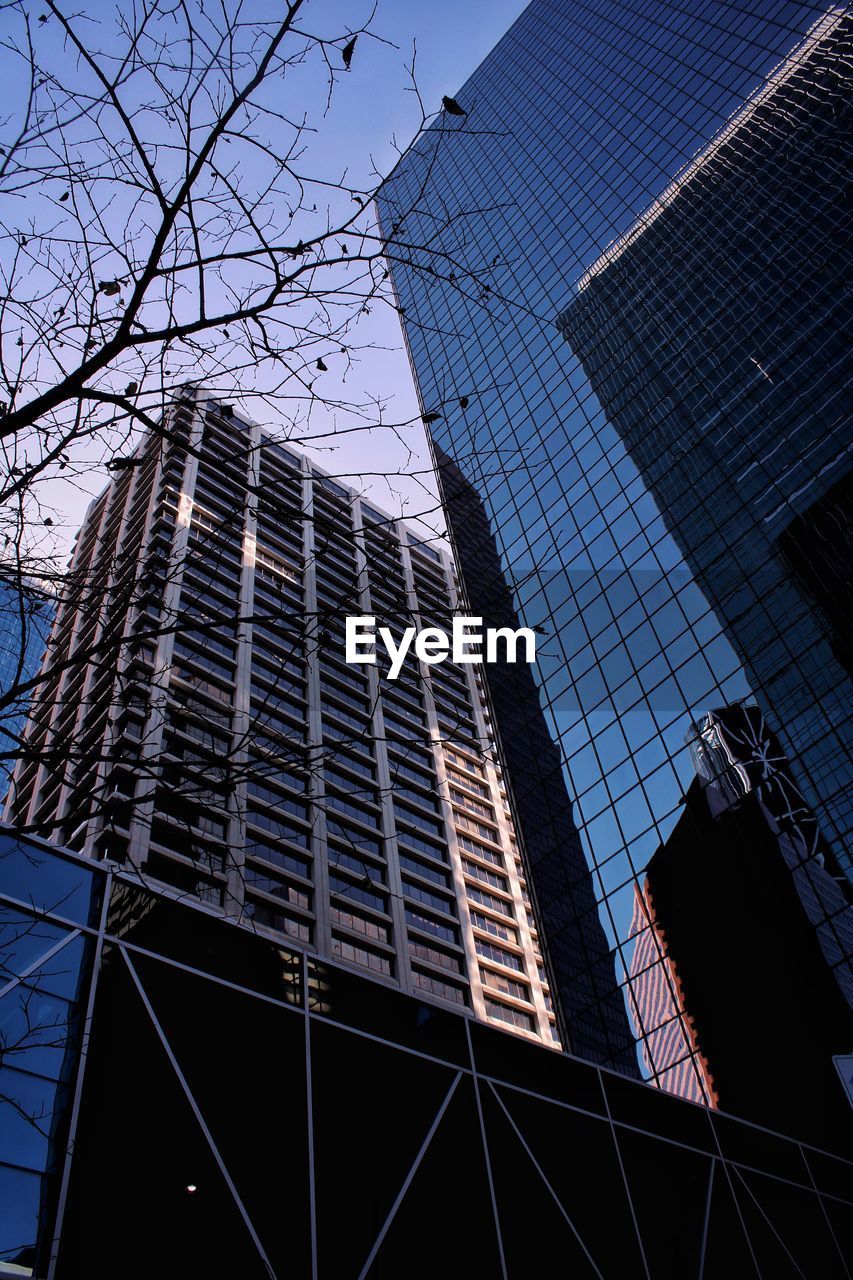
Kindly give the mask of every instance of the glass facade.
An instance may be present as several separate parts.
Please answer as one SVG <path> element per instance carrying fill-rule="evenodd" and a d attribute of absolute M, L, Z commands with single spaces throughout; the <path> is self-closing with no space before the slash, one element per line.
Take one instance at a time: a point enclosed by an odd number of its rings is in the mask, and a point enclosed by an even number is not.
<path fill-rule="evenodd" d="M 593 882 L 584 856 L 563 774 L 559 750 L 549 733 L 530 665 L 496 662 L 484 669 L 491 710 L 499 731 L 510 802 L 523 838 L 530 878 L 534 886 L 547 950 L 556 977 L 556 990 L 568 1030 L 568 1046 L 573 1053 L 634 1075 L 638 1074 L 633 1038 L 604 928 L 599 920 Z M 519 622 L 482 501 L 457 466 L 434 445 L 449 523 L 455 532 L 459 566 L 467 586 L 466 606 L 489 627 L 517 630 Z"/>
<path fill-rule="evenodd" d="M 853 41 L 853 14 L 830 10 L 707 147 L 625 234 L 581 277 L 576 298 L 560 319 L 564 333 L 650 490 L 746 670 L 751 689 L 777 730 L 800 785 L 837 857 L 849 870 L 853 835 L 850 616 L 851 483 L 849 401 L 853 383 L 846 197 L 853 112 L 845 70 Z"/>
<path fill-rule="evenodd" d="M 45 1259 L 36 1260 L 37 1249 L 46 1247 L 60 1192 L 58 1165 L 68 1140 L 68 1127 L 74 1106 L 75 1081 L 81 1045 L 81 1027 L 88 1009 L 97 933 L 101 923 L 104 878 L 77 860 L 57 856 L 51 850 L 4 830 L 0 834 L 0 1157 L 0 1275 L 46 1275 Z"/>
<path fill-rule="evenodd" d="M 36 586 L 28 584 L 26 580 L 12 582 L 7 579 L 0 579 L 0 697 L 11 697 L 0 713 L 0 792 L 5 793 L 13 763 L 18 754 L 31 696 L 28 691 L 18 698 L 14 692 L 38 674 L 55 607 Z"/>
<path fill-rule="evenodd" d="M 69 975 L 62 993 L 89 1017 L 86 1043 L 72 1037 L 61 1068 L 66 1094 L 45 1104 L 57 1072 L 36 1046 L 0 1072 L 0 1275 L 61 1280 L 233 1275 L 258 1280 L 465 1276 L 512 1280 L 548 1274 L 557 1258 L 573 1276 L 717 1279 L 730 1275 L 842 1280 L 850 1219 L 850 1164 L 842 1158 L 652 1090 L 593 1064 L 553 1052 L 270 938 L 143 884 L 139 877 L 6 832 L 0 833 L 0 858 L 8 869 L 0 902 L 11 929 L 2 935 L 4 987 L 0 991 L 0 1019 L 18 1009 L 24 984 L 46 993 L 58 968 Z"/>
<path fill-rule="evenodd" d="M 483 504 L 518 617 L 541 632 L 535 675 L 543 713 L 559 752 L 582 851 L 593 873 L 597 913 L 614 956 L 630 1017 L 639 1028 L 641 1070 L 657 1085 L 711 1101 L 705 1069 L 678 993 L 662 971 L 674 1035 L 648 1025 L 628 986 L 653 950 L 648 914 L 636 909 L 645 867 L 680 823 L 694 772 L 688 741 L 694 723 L 714 709 L 752 700 L 756 668 L 744 669 L 740 642 L 673 524 L 664 496 L 626 435 L 621 415 L 646 414 L 657 384 L 634 404 L 630 388 L 611 417 L 614 380 L 627 384 L 645 358 L 625 333 L 652 320 L 623 295 L 607 312 L 608 346 L 598 349 L 595 317 L 581 355 L 568 345 L 557 323 L 576 298 L 593 297 L 614 270 L 587 277 L 609 246 L 629 237 L 695 156 L 711 148 L 731 118 L 806 38 L 823 11 L 804 4 L 755 2 L 732 8 L 697 3 L 567 5 L 535 0 L 455 97 L 467 116 L 441 117 L 406 153 L 382 191 L 379 214 L 391 240 L 391 268 L 412 365 L 440 471 L 448 459 Z M 659 343 L 677 352 L 690 323 L 691 283 L 670 268 L 669 246 L 653 278 L 664 295 Z M 475 596 L 483 544 L 448 505 L 449 521 L 469 596 Z M 838 378 L 835 349 L 819 322 L 803 336 L 823 395 Z M 827 474 L 798 512 L 816 545 L 833 519 Z M 803 705 L 814 687 L 797 666 L 811 623 L 787 634 L 794 651 L 784 682 L 790 691 L 800 683 Z M 761 269 L 772 309 L 774 284 L 789 268 L 790 248 L 769 272 L 775 244 L 770 232 Z M 841 754 L 834 726 L 822 758 L 832 796 L 837 796 Z M 717 226 L 717 245 L 730 238 L 725 213 L 711 214 L 702 215 Z M 825 84 L 809 62 L 808 92 L 825 96 Z M 794 740 L 767 707 L 768 717 L 794 755 Z M 508 758 L 513 722 L 497 717 Z M 409 246 L 429 242 L 429 250 L 394 251 L 394 235 Z M 831 235 L 836 215 L 829 209 L 817 237 Z M 622 256 L 631 263 L 654 223 Z M 825 107 L 835 124 L 842 120 L 832 92 Z M 665 307 L 686 307 L 670 323 Z M 819 808 L 815 785 L 802 788 Z M 754 378 L 771 385 L 751 361 Z"/>

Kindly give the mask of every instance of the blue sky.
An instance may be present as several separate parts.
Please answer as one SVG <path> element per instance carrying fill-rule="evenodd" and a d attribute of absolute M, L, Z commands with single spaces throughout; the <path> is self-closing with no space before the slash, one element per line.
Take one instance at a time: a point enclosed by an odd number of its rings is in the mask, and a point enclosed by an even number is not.
<path fill-rule="evenodd" d="M 527 0 L 380 0 L 373 30 L 397 48 L 363 39 L 358 42 L 350 76 L 343 77 L 334 98 L 328 121 L 311 156 L 312 164 L 350 165 L 351 181 L 370 185 L 368 168 L 362 175 L 357 167 L 371 157 L 384 175 L 394 165 L 395 153 L 392 138 L 403 149 L 413 137 L 421 118 L 407 70 L 416 46 L 416 80 L 426 111 L 438 110 L 443 94 L 453 95 L 527 6 Z M 398 468 L 409 474 L 387 479 L 367 474 L 357 484 L 385 509 L 412 518 L 421 515 L 430 529 L 441 527 L 423 431 L 419 423 L 406 432 L 400 444 L 386 432 L 373 438 L 361 434 L 317 445 L 316 456 L 321 465 L 355 484 L 360 474 L 381 468 L 393 473 Z M 395 398 L 393 408 L 397 421 L 415 418 L 419 411 L 398 320 L 394 314 L 378 309 L 364 325 L 363 340 L 371 339 L 385 350 L 365 358 L 358 377 L 358 389 L 376 389 Z M 322 1 L 309 6 L 306 13 L 323 17 L 323 31 L 333 32 L 336 18 L 344 30 L 352 27 L 370 11 L 370 5 Z"/>
<path fill-rule="evenodd" d="M 382 39 L 359 38 L 349 74 L 341 75 L 328 113 L 324 115 L 325 87 L 318 84 L 315 67 L 293 75 L 286 109 L 310 107 L 319 126 L 304 160 L 307 171 L 337 179 L 346 165 L 349 185 L 370 190 L 373 165 L 383 174 L 394 164 L 396 146 L 404 150 L 419 125 L 420 114 L 407 71 L 415 45 L 418 88 L 427 112 L 439 109 L 442 95 L 455 93 L 527 5 L 525 0 L 379 0 L 371 29 Z M 367 475 L 361 486 L 382 508 L 411 517 L 434 510 L 435 501 L 422 427 L 417 423 L 398 439 L 389 433 L 344 435 L 337 441 L 319 441 L 313 451 L 322 467 L 355 482 L 363 471 L 409 472 L 393 479 Z M 390 411 L 397 422 L 418 417 L 418 408 L 398 321 L 395 313 L 376 307 L 357 337 L 361 343 L 374 343 L 377 349 L 364 354 L 348 381 L 348 391 L 392 397 Z M 60 554 L 69 547 L 90 498 L 101 490 L 109 475 L 98 468 L 87 477 L 84 488 L 72 488 L 60 478 L 50 484 Z M 337 0 L 309 0 L 299 17 L 302 28 L 329 37 L 340 36 L 367 21 L 372 3 Z M 103 0 L 93 0 L 85 14 L 101 25 L 97 40 L 111 27 L 117 8 Z M 59 42 L 59 30 L 45 25 L 41 39 Z M 270 18 L 278 17 L 278 7 L 270 4 Z"/>

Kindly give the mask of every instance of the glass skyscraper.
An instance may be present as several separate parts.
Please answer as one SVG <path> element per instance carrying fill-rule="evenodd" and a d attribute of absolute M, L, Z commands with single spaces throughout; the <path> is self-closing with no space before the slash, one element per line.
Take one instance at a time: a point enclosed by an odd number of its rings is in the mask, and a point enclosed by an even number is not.
<path fill-rule="evenodd" d="M 849 868 L 853 818 L 851 778 L 850 487 L 851 310 L 847 296 L 851 239 L 845 228 L 851 149 L 849 54 L 853 38 L 853 14 L 831 10 L 704 150 L 578 281 L 578 294 L 560 320 L 567 339 L 581 361 L 611 422 L 615 425 L 742 662 L 756 698 L 773 721 L 802 789 L 835 853 Z"/>
<path fill-rule="evenodd" d="M 614 952 L 630 1015 L 640 1022 L 640 1068 L 658 1084 L 700 1098 L 708 1089 L 687 1028 L 671 1037 L 646 1027 L 629 987 L 637 950 L 649 947 L 635 906 L 645 864 L 667 841 L 684 811 L 683 798 L 695 775 L 687 738 L 704 714 L 755 697 L 743 665 L 742 648 L 674 530 L 662 497 L 589 373 L 590 355 L 573 352 L 557 324 L 608 247 L 631 233 L 665 196 L 679 173 L 717 140 L 731 119 L 817 31 L 844 30 L 840 17 L 809 5 L 754 2 L 741 5 L 589 3 L 573 6 L 535 0 L 455 97 L 465 117 L 442 114 L 402 159 L 382 191 L 379 217 L 392 242 L 392 275 L 411 360 L 439 464 L 449 459 L 482 501 L 519 617 L 542 632 L 536 674 L 543 713 L 560 750 L 582 850 L 594 874 L 598 914 Z M 806 62 L 806 93 L 825 98 L 828 116 L 841 120 L 834 92 L 812 62 Z M 810 355 L 828 384 L 837 378 L 830 349 L 812 333 Z M 691 284 L 663 261 L 656 279 L 689 304 Z M 630 327 L 632 314 L 622 298 L 603 360 L 618 360 L 619 324 Z M 798 513 L 818 543 L 833 512 Z M 470 528 L 449 518 L 464 576 Z M 688 1086 L 671 1047 L 680 1039 L 685 1063 L 695 1058 L 696 1081 Z M 662 342 L 677 348 L 685 332 L 664 318 Z M 798 676 L 795 654 L 786 682 L 808 686 L 809 675 Z M 392 240 L 429 248 L 394 252 Z M 764 272 L 769 307 L 776 277 Z M 672 999 L 672 1018 L 682 1018 L 679 1001 Z M 830 767 L 841 769 L 840 749 Z"/>

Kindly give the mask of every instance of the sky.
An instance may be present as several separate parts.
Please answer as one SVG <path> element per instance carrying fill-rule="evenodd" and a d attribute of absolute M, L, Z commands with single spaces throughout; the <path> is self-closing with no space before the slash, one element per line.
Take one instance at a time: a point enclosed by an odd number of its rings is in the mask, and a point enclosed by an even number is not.
<path fill-rule="evenodd" d="M 416 82 L 427 112 L 439 110 L 442 95 L 455 93 L 527 5 L 527 0 L 379 0 L 372 29 L 380 39 L 359 38 L 350 73 L 340 78 L 331 106 L 310 146 L 306 161 L 312 172 L 340 173 L 346 167 L 349 184 L 370 189 L 372 167 L 384 174 L 392 167 L 398 150 L 404 150 L 417 129 L 420 113 L 407 68 L 416 49 Z M 414 520 L 419 514 L 431 530 L 442 526 L 418 405 L 397 315 L 385 308 L 376 308 L 361 323 L 357 341 L 374 345 L 375 350 L 365 353 L 349 378 L 349 391 L 390 396 L 389 414 L 395 421 L 417 420 L 398 439 L 383 431 L 380 437 L 358 433 L 320 442 L 310 450 L 322 467 L 357 487 L 385 510 Z M 65 558 L 91 498 L 100 492 L 110 477 L 103 468 L 93 468 L 82 485 L 71 486 L 58 477 L 45 495 L 53 512 L 57 554 Z M 340 0 L 310 0 L 301 20 L 305 29 L 338 36 L 367 20 L 372 4 Z M 103 0 L 93 0 L 86 13 L 109 24 L 115 9 Z"/>
<path fill-rule="evenodd" d="M 351 166 L 352 179 L 358 181 L 357 157 L 370 155 L 383 175 L 393 166 L 396 155 L 392 140 L 403 150 L 416 132 L 419 114 L 406 68 L 416 50 L 415 66 L 417 85 L 427 111 L 438 110 L 443 94 L 454 95 L 526 7 L 527 0 L 379 0 L 374 31 L 397 46 L 393 49 L 371 41 L 357 49 L 350 75 L 336 92 L 332 112 L 335 128 L 322 134 L 316 160 L 325 162 L 334 157 Z M 381 468 L 389 474 L 399 470 L 403 475 L 371 476 L 378 464 L 375 441 L 361 433 L 311 449 L 320 465 L 352 483 L 386 511 L 404 516 L 433 530 L 443 526 L 423 428 L 418 420 L 398 445 L 386 432 L 381 435 Z M 393 414 L 397 421 L 416 419 L 420 413 L 397 315 L 380 308 L 363 325 L 362 341 L 372 340 L 385 350 L 366 360 L 359 381 L 366 391 L 375 387 L 394 397 Z M 368 13 L 368 6 L 324 0 L 313 8 L 324 15 L 326 27 L 338 16 L 342 24 L 353 26 L 357 13 Z"/>

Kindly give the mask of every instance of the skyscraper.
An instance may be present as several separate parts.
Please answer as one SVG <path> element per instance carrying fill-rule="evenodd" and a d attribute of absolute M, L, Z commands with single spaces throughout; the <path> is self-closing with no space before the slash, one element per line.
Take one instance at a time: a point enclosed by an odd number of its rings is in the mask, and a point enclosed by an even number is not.
<path fill-rule="evenodd" d="M 853 698 L 850 644 L 850 424 L 847 404 L 853 379 L 849 296 L 850 236 L 845 231 L 851 152 L 850 56 L 853 45 L 853 12 L 831 8 L 716 136 L 579 280 L 577 296 L 560 319 L 561 327 L 617 430 L 746 670 L 751 689 L 779 735 L 795 775 L 837 857 L 850 868 L 853 804 L 849 709 Z"/>
<path fill-rule="evenodd" d="M 686 738 L 691 725 L 711 709 L 751 698 L 751 685 L 725 627 L 668 524 L 666 511 L 584 368 L 556 326 L 587 272 L 664 194 L 693 156 L 710 146 L 729 120 L 808 36 L 820 12 L 806 4 L 770 5 L 761 0 L 711 11 L 697 0 L 642 9 L 627 0 L 570 8 L 551 0 L 535 0 L 455 96 L 466 116 L 441 115 L 403 157 L 381 193 L 380 220 L 409 245 L 430 244 L 391 264 L 411 362 L 434 442 L 479 493 L 519 618 L 544 633 L 535 675 L 548 728 L 559 745 L 582 848 L 591 869 L 603 926 L 625 985 L 649 939 L 631 929 L 645 866 L 684 814 L 683 797 L 695 775 Z M 655 1041 L 645 1036 L 642 1065 L 662 1078 L 669 1060 L 654 1063 Z M 826 348 L 811 353 L 831 384 L 837 372 Z M 668 288 L 690 302 L 691 280 L 673 273 Z M 812 541 L 824 538 L 832 512 L 812 518 Z M 809 92 L 824 93 L 822 76 L 808 63 Z M 684 335 L 670 326 L 665 340 L 676 348 Z M 787 681 L 798 680 L 795 655 Z"/>
<path fill-rule="evenodd" d="M 688 1010 L 679 973 L 667 947 L 666 930 L 657 916 L 649 884 L 649 878 L 646 874 L 643 884 L 635 885 L 635 905 L 629 933 L 639 939 L 632 953 L 629 989 L 629 1007 L 634 1013 L 640 1050 L 652 1083 L 672 1094 L 709 1106 L 717 1106 L 718 1097 L 707 1059 L 700 1050 L 694 1019 Z"/>
<path fill-rule="evenodd" d="M 172 410 L 163 436 L 149 434 L 87 513 L 72 562 L 71 591 L 59 608 L 40 692 L 8 805 L 9 819 L 64 841 L 75 850 L 137 869 L 141 876 L 200 899 L 227 916 L 350 963 L 397 987 L 457 1006 L 552 1045 L 560 1039 L 534 913 L 475 666 L 447 662 L 427 667 L 409 654 L 397 679 L 387 679 L 389 660 L 380 647 L 375 666 L 349 664 L 345 655 L 345 615 L 372 616 L 399 640 L 406 625 L 449 627 L 458 600 L 450 557 L 233 413 L 233 408 L 190 394 Z"/>

